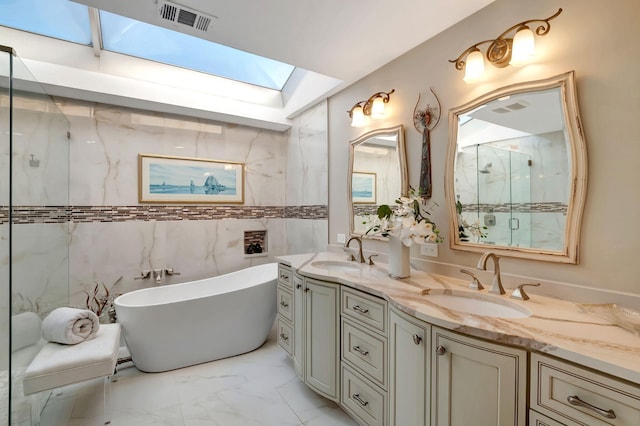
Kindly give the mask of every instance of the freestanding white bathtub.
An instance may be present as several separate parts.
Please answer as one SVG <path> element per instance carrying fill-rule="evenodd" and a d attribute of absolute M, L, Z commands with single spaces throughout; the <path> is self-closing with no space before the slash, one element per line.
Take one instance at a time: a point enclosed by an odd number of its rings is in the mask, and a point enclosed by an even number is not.
<path fill-rule="evenodd" d="M 275 320 L 276 313 L 277 263 L 270 263 L 207 279 L 134 291 L 120 296 L 114 301 L 118 320 L 121 324 L 124 337 L 136 367 L 143 372 L 161 372 L 246 353 L 260 347 L 265 341 Z"/>

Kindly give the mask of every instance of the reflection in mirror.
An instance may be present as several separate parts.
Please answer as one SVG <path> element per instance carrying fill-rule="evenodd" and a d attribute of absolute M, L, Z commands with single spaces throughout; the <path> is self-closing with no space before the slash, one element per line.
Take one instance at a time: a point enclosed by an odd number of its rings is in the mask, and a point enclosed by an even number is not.
<path fill-rule="evenodd" d="M 550 79 L 519 84 L 496 90 L 474 101 L 450 111 L 450 138 L 447 162 L 446 190 L 451 218 L 451 248 L 481 252 L 490 250 L 502 255 L 577 264 L 577 254 L 580 224 L 586 191 L 586 148 L 580 125 L 573 71 Z"/>
<path fill-rule="evenodd" d="M 350 158 L 348 190 L 348 195 L 350 214 L 350 234 L 364 236 L 367 228 L 363 222 L 368 221 L 368 215 L 375 215 L 379 205 L 386 204 L 393 204 L 399 196 L 406 195 L 408 191 L 407 169 L 403 126 L 370 131 L 350 143 Z"/>

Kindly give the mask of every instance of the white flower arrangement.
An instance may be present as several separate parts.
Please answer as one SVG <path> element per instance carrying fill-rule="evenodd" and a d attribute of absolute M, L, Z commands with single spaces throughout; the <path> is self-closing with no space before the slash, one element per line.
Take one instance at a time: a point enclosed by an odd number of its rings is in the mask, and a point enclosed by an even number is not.
<path fill-rule="evenodd" d="M 440 235 L 435 223 L 427 217 L 431 214 L 422 204 L 421 198 L 417 196 L 414 188 L 410 188 L 409 197 L 402 196 L 396 200 L 396 205 L 394 209 L 386 204 L 379 206 L 377 210 L 377 217 L 363 224 L 368 225 L 366 235 L 377 235 L 385 237 L 391 236 L 400 239 L 405 246 L 409 247 L 414 243 L 423 243 L 427 242 L 436 243 L 441 243 L 443 239 Z"/>
<path fill-rule="evenodd" d="M 457 211 L 459 220 L 458 225 L 458 232 L 460 241 L 465 242 L 469 242 L 471 237 L 476 244 L 483 238 L 487 238 L 487 234 L 483 231 L 487 230 L 487 226 L 481 225 L 479 219 L 477 218 L 470 224 L 462 215 L 463 206 L 460 201 L 457 201 L 456 206 L 456 211 Z"/>

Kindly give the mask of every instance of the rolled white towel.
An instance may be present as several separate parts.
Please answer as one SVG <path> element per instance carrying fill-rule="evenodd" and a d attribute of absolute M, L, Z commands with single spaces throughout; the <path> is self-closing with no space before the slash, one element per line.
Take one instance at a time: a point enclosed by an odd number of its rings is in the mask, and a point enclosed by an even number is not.
<path fill-rule="evenodd" d="M 12 352 L 16 351 L 36 343 L 40 340 L 42 334 L 41 329 L 41 321 L 39 316 L 33 312 L 24 312 L 19 314 L 12 316 L 11 323 L 11 348 Z"/>
<path fill-rule="evenodd" d="M 54 310 L 44 319 L 42 324 L 43 336 L 48 341 L 66 344 L 76 344 L 95 337 L 99 328 L 99 321 L 97 315 L 91 311 L 67 307 L 62 307 Z"/>

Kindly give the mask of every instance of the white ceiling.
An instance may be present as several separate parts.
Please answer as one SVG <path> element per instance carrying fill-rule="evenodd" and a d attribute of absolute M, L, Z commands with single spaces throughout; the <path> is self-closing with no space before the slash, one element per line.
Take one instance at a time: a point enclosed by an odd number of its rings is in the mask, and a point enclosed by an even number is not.
<path fill-rule="evenodd" d="M 284 129 L 291 117 L 308 107 L 350 85 L 495 0 L 231 0 L 176 0 L 177 5 L 216 17 L 207 33 L 197 32 L 183 25 L 176 26 L 159 18 L 157 0 L 71 0 L 83 4 L 156 25 L 183 31 L 222 44 L 287 63 L 311 72 L 283 91 L 282 106 L 258 107 L 235 105 L 237 111 L 263 109 L 249 117 L 259 127 Z M 76 93 L 96 92 L 95 100 L 101 101 L 97 87 L 109 85 L 96 83 L 98 76 L 95 72 L 85 72 L 80 76 L 62 81 L 64 75 L 70 75 L 79 66 L 62 62 L 61 55 L 53 61 L 36 57 L 46 55 L 52 50 L 44 46 L 34 49 L 27 43 L 19 52 L 36 62 L 28 63 L 50 87 L 58 88 L 80 80 L 86 80 L 85 87 L 75 87 Z M 250 121 L 242 122 L 242 113 L 221 114 L 232 109 L 222 106 L 217 110 L 203 111 L 207 107 L 189 108 L 190 101 L 186 100 L 175 112 L 224 119 L 228 121 L 252 125 Z M 164 103 L 158 100 L 159 92 L 171 89 L 157 86 L 146 95 L 136 93 L 133 106 L 142 106 L 140 99 L 158 103 L 158 110 L 169 111 L 177 96 L 173 92 Z M 86 67 L 85 71 L 106 70 L 113 56 L 105 53 L 98 68 Z M 119 92 L 126 92 L 121 72 L 116 70 L 114 76 L 106 76 L 120 86 Z M 215 104 L 209 98 L 202 100 L 201 105 Z M 101 94 L 114 100 L 115 92 Z M 141 84 L 129 86 L 141 91 Z M 120 69 L 131 68 L 121 64 Z"/>

